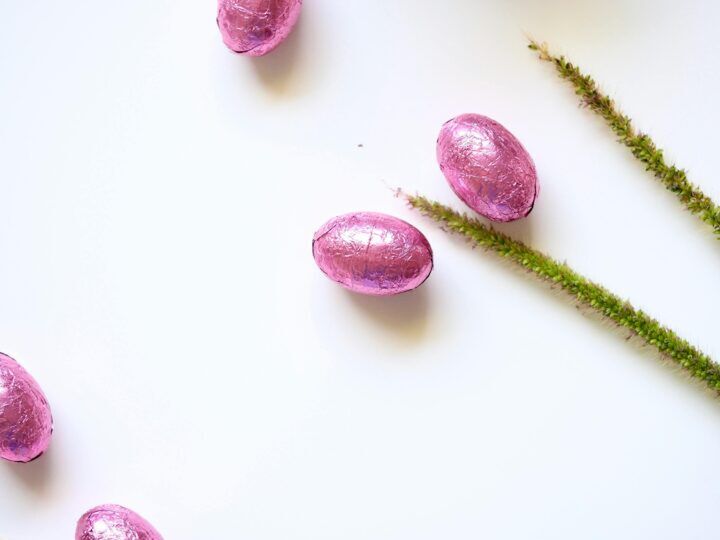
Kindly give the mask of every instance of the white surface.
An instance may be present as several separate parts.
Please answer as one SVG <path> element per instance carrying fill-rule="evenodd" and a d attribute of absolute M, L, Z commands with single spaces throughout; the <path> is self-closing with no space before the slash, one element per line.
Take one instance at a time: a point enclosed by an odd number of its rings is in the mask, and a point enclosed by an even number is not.
<path fill-rule="evenodd" d="M 571 90 L 525 48 L 524 31 L 548 42 L 587 69 L 708 193 L 720 199 L 717 165 L 719 5 L 715 2 L 639 1 L 482 0 L 307 0 L 300 28 L 276 54 L 256 61 L 226 52 L 214 24 L 214 2 L 129 0 L 107 4 L 78 0 L 1 1 L 0 9 L 0 350 L 13 355 L 39 379 L 53 405 L 57 432 L 49 455 L 26 468 L 0 462 L 0 537 L 4 540 L 70 539 L 78 516 L 92 505 L 113 501 L 135 509 L 151 520 L 169 540 L 210 538 L 281 539 L 704 539 L 720 526 L 720 403 L 640 348 L 538 283 L 444 233 L 394 200 L 387 185 L 419 191 L 460 207 L 435 165 L 434 142 L 441 123 L 458 113 L 476 111 L 495 117 L 518 135 L 535 159 L 544 185 L 536 211 L 527 222 L 504 227 L 630 299 L 719 358 L 720 246 L 710 232 L 655 183 L 590 113 L 578 108 Z M 313 231 L 331 215 L 362 209 L 391 212 L 422 227 L 436 250 L 436 271 L 424 288 L 386 301 L 354 297 L 327 281 L 313 264 L 309 247 Z"/>

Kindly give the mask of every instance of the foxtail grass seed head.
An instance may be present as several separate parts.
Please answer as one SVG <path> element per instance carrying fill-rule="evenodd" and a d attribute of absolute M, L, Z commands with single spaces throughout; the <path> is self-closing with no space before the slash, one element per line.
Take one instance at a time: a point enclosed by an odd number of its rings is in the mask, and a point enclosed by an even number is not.
<path fill-rule="evenodd" d="M 564 290 L 580 304 L 593 310 L 622 327 L 626 328 L 678 365 L 692 376 L 704 382 L 707 386 L 720 394 L 720 367 L 705 354 L 680 337 L 673 331 L 611 292 L 581 275 L 568 266 L 481 222 L 459 213 L 451 208 L 418 195 L 414 196 L 403 194 L 410 206 L 437 222 L 446 230 L 462 235 L 475 244 L 492 251 L 532 273 L 541 280 L 555 284 Z"/>
<path fill-rule="evenodd" d="M 648 135 L 637 131 L 629 117 L 620 111 L 614 101 L 602 92 L 593 78 L 582 71 L 564 57 L 551 54 L 547 45 L 530 39 L 529 48 L 538 53 L 540 60 L 553 64 L 559 76 L 571 83 L 583 104 L 604 119 L 606 123 L 618 137 L 620 142 L 630 149 L 632 153 L 669 191 L 673 192 L 687 209 L 712 227 L 720 239 L 720 207 L 710 198 L 688 180 L 686 172 L 667 162 L 662 151 Z"/>

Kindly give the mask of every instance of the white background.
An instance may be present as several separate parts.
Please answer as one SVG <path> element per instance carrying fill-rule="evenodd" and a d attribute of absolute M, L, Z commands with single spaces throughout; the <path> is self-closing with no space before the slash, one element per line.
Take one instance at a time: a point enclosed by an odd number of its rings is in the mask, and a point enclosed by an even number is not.
<path fill-rule="evenodd" d="M 514 132 L 533 155 L 542 181 L 541 197 L 530 219 L 503 227 L 630 299 L 714 356 L 719 358 L 720 243 L 655 182 L 591 113 L 578 107 L 571 89 L 525 48 L 525 32 L 549 42 L 588 70 L 708 193 L 720 200 L 717 127 L 719 5 L 714 1 L 561 0 L 307 0 L 299 28 L 275 54 L 256 60 L 232 55 L 221 44 L 212 0 L 30 1 L 0 0 L 0 349 L 18 359 L 40 381 L 52 404 L 57 428 L 50 453 L 27 467 L 0 462 L 0 537 L 4 540 L 72 539 L 76 518 L 93 505 L 114 502 L 131 507 L 152 521 L 167 539 L 233 538 L 258 540 L 619 539 L 706 539 L 720 526 L 720 402 L 620 331 L 579 311 L 562 295 L 444 232 L 394 199 L 389 186 L 425 193 L 461 208 L 437 168 L 433 146 L 441 123 L 461 112 L 478 112 L 494 117 Z M 411 221 L 425 231 L 436 251 L 436 271 L 421 290 L 391 300 L 355 297 L 324 278 L 309 253 L 312 234 L 328 217 L 353 210 L 385 211 Z"/>

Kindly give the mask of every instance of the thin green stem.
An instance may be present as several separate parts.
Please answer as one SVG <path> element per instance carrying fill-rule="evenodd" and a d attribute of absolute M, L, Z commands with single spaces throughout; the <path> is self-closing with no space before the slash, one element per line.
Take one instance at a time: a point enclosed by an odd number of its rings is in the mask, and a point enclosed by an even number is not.
<path fill-rule="evenodd" d="M 421 196 L 412 196 L 404 194 L 410 206 L 436 221 L 449 231 L 465 236 L 474 243 L 490 250 L 524 268 L 542 280 L 556 284 L 581 304 L 608 318 L 620 326 L 626 328 L 680 366 L 695 378 L 703 381 L 709 387 L 720 394 L 720 367 L 708 356 L 651 317 L 601 286 L 580 275 L 566 264 L 561 263 L 513 238 L 450 208 Z"/>
<path fill-rule="evenodd" d="M 645 165 L 647 170 L 651 172 L 664 184 L 666 188 L 677 196 L 687 209 L 712 227 L 720 238 L 720 207 L 697 187 L 688 181 L 685 171 L 667 163 L 661 150 L 648 135 L 637 131 L 629 117 L 621 112 L 611 98 L 601 92 L 593 78 L 585 74 L 563 56 L 555 56 L 550 53 L 546 44 L 542 44 L 530 39 L 529 49 L 537 52 L 541 60 L 552 63 L 560 77 L 571 83 L 583 104 L 602 117 L 615 134 L 619 137 L 619 141 L 631 150 L 634 156 Z"/>

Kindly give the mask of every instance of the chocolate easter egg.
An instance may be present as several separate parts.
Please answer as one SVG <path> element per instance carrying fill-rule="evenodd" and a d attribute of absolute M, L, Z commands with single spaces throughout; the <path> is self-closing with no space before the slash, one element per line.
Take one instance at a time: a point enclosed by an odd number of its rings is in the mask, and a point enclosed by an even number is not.
<path fill-rule="evenodd" d="M 218 0 L 218 15 L 217 20 L 223 40 L 227 47 L 237 53 L 252 56 L 262 56 L 272 51 L 290 34 L 299 17 L 302 5 L 302 0 Z"/>
<path fill-rule="evenodd" d="M 316 263 L 327 276 L 351 291 L 368 295 L 385 296 L 406 292 L 420 286 L 429 276 L 433 267 L 433 255 L 431 247 L 424 235 L 413 226 L 397 218 L 380 213 L 358 212 L 333 218 L 319 229 L 314 236 L 312 248 Z"/>
<path fill-rule="evenodd" d="M 78 522 L 75 536 L 75 540 L 162 540 L 162 537 L 149 522 L 131 510 L 117 505 L 103 505 L 92 509 L 83 515 Z"/>
<path fill-rule="evenodd" d="M 34 460 L 46 451 L 50 443 L 53 426 L 53 421 L 49 405 L 39 385 L 28 372 L 9 356 L 0 353 L 0 458 L 16 462 L 28 462 Z"/>
<path fill-rule="evenodd" d="M 527 216 L 533 208 L 538 192 L 537 174 L 532 158 L 514 135 L 498 122 L 479 114 L 464 114 L 449 121 L 442 128 L 437 144 L 437 156 L 440 167 L 452 189 L 468 206 L 480 214 L 494 221 L 503 222 L 513 221 Z"/>

